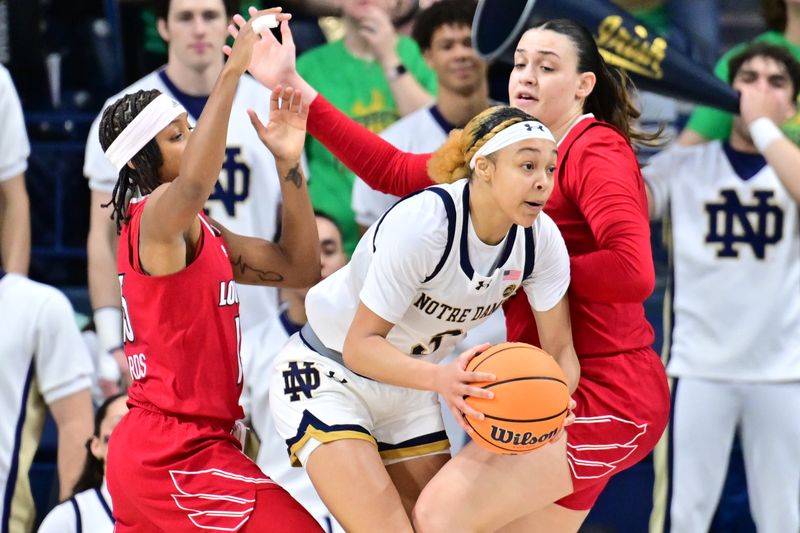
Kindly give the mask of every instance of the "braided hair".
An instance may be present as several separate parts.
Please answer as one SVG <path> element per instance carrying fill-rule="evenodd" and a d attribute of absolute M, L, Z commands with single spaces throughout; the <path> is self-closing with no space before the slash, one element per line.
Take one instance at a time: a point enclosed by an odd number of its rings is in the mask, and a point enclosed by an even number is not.
<path fill-rule="evenodd" d="M 494 106 L 485 110 L 471 119 L 463 129 L 453 129 L 445 142 L 432 156 L 428 163 L 428 174 L 436 183 L 451 183 L 460 179 L 470 177 L 471 173 L 469 162 L 475 153 L 487 142 L 499 132 L 516 123 L 526 121 L 532 121 L 536 119 L 523 111 L 509 106 Z"/>
<path fill-rule="evenodd" d="M 122 224 L 128 222 L 127 209 L 130 198 L 138 192 L 146 194 L 151 192 L 160 185 L 160 169 L 163 162 L 162 154 L 154 137 L 131 160 L 133 168 L 126 164 L 120 171 L 109 203 L 103 205 L 103 207 L 114 206 L 111 218 L 116 221 L 117 233 L 121 231 Z M 105 152 L 108 148 L 131 121 L 152 101 L 161 94 L 159 90 L 141 90 L 120 98 L 104 110 L 99 129 L 100 144 Z"/>

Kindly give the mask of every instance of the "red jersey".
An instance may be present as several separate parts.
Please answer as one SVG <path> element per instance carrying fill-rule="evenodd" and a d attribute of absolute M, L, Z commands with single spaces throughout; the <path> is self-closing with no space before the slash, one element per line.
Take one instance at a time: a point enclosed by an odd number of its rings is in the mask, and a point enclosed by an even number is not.
<path fill-rule="evenodd" d="M 579 356 L 617 353 L 651 346 L 655 335 L 644 314 L 643 302 L 652 292 L 655 281 L 645 187 L 633 150 L 623 135 L 608 124 L 588 117 L 577 122 L 558 145 L 559 164 L 554 189 L 545 209 L 562 232 L 570 256 L 571 276 L 569 295 L 574 345 Z M 308 131 L 326 146 L 335 156 L 376 190 L 401 196 L 432 184 L 426 166 L 431 154 L 410 154 L 402 152 L 346 117 L 319 95 L 313 102 L 308 121 Z M 505 306 L 508 339 L 539 345 L 538 333 L 530 306 L 524 293 L 518 292 Z"/>
<path fill-rule="evenodd" d="M 194 260 L 181 271 L 166 276 L 151 276 L 144 273 L 139 259 L 139 230 L 146 199 L 131 203 L 128 212 L 131 220 L 122 227 L 118 251 L 119 280 L 121 289 L 124 333 L 124 349 L 130 368 L 132 384 L 128 392 L 130 405 L 181 417 L 215 419 L 227 428 L 244 415 L 238 401 L 242 386 L 242 369 L 239 354 L 240 341 L 239 302 L 225 243 L 219 232 L 200 213 L 201 231 Z"/>

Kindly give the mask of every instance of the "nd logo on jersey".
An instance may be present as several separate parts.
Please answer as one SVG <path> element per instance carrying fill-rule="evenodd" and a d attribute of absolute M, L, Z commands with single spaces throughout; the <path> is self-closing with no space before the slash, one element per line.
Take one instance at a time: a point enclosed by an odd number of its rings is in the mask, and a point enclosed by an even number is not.
<path fill-rule="evenodd" d="M 225 159 L 213 193 L 209 198 L 209 202 L 214 201 L 221 201 L 227 214 L 233 218 L 236 214 L 236 204 L 245 201 L 249 195 L 249 189 L 251 169 L 241 160 L 241 147 L 227 147 L 225 153 Z"/>
<path fill-rule="evenodd" d="M 707 203 L 706 208 L 709 219 L 709 227 L 705 242 L 723 245 L 717 252 L 717 257 L 739 257 L 739 249 L 736 244 L 749 244 L 758 259 L 764 259 L 767 244 L 775 244 L 781 240 L 783 229 L 783 212 L 779 205 L 770 202 L 774 195 L 774 191 L 761 190 L 753 191 L 754 203 L 743 204 L 735 190 L 729 189 L 720 191 L 722 201 L 718 203 Z"/>
<path fill-rule="evenodd" d="M 303 362 L 303 368 L 298 366 L 298 362 L 293 361 L 288 363 L 288 370 L 283 371 L 282 374 L 284 381 L 284 394 L 290 395 L 289 399 L 293 402 L 300 400 L 300 392 L 309 400 L 312 396 L 312 391 L 316 389 L 320 386 L 320 375 L 313 362 Z"/>

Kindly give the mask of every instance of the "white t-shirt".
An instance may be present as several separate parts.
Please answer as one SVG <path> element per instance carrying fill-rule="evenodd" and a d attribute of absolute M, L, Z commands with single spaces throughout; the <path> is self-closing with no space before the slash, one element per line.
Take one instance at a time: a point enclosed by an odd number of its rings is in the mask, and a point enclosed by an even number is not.
<path fill-rule="evenodd" d="M 0 181 L 4 181 L 21 174 L 27 170 L 27 160 L 30 153 L 30 148 L 20 101 L 9 72 L 4 66 L 0 65 Z"/>
<path fill-rule="evenodd" d="M 386 337 L 389 342 L 403 352 L 435 363 L 448 354 L 468 330 L 480 324 L 522 285 L 534 310 L 548 311 L 562 299 L 569 283 L 569 260 L 563 238 L 552 220 L 542 212 L 529 230 L 514 225 L 500 244 L 492 246 L 481 242 L 475 233 L 469 213 L 467 180 L 452 184 L 431 187 L 399 203 L 365 233 L 357 246 L 350 263 L 311 289 L 306 299 L 309 323 L 322 342 L 329 348 L 341 352 L 345 337 L 360 301 L 385 320 L 395 324 Z M 448 208 L 443 197 L 450 199 Z"/>
<path fill-rule="evenodd" d="M 35 513 L 27 475 L 40 439 L 47 405 L 91 386 L 92 360 L 75 322 L 73 309 L 65 296 L 54 288 L 30 280 L 20 275 L 10 273 L 0 277 L 0 362 L 3 370 L 0 374 L 0 481 L 3 492 L 0 502 L 0 516 L 4 516 L 4 506 L 10 503 L 12 520 L 15 516 L 23 523 L 32 523 Z M 12 472 L 11 467 L 13 460 L 19 460 L 17 469 Z M 5 530 L 8 524 L 0 524 L 0 529 Z"/>
<path fill-rule="evenodd" d="M 402 118 L 390 126 L 381 133 L 381 137 L 402 151 L 413 153 L 427 153 L 435 151 L 444 143 L 452 127 L 441 115 L 435 106 L 420 109 Z M 364 181 L 357 177 L 354 182 L 351 205 L 356 216 L 356 220 L 361 226 L 368 227 L 379 219 L 382 214 L 398 201 L 399 197 L 383 193 L 370 188 Z"/>
<path fill-rule="evenodd" d="M 286 440 L 282 439 L 275 428 L 269 405 L 269 386 L 274 358 L 291 336 L 279 314 L 250 330 L 248 342 L 243 343 L 242 360 L 245 379 L 241 403 L 261 441 L 256 463 L 266 474 L 294 497 L 320 524 L 324 531 L 344 532 L 343 528 L 337 523 L 319 496 L 304 468 L 292 467 L 288 456 Z"/>
<path fill-rule="evenodd" d="M 269 114 L 270 91 L 246 74 L 239 82 L 233 104 L 228 127 L 226 157 L 214 192 L 206 204 L 208 214 L 225 227 L 238 234 L 271 240 L 275 238 L 281 195 L 280 184 L 273 156 L 259 139 L 246 112 L 248 108 L 254 109 L 262 121 L 267 121 Z M 92 190 L 111 193 L 119 175 L 103 153 L 99 140 L 99 127 L 102 111 L 93 123 L 89 133 L 83 170 Z M 239 285 L 242 329 L 246 330 L 275 314 L 278 302 L 277 289 L 269 287 Z M 185 96 L 170 89 L 165 79 L 165 75 L 161 69 L 146 76 L 106 101 L 104 109 L 123 95 L 146 89 L 157 89 L 180 102 Z M 188 115 L 189 124 L 194 125 L 198 117 Z"/>
<path fill-rule="evenodd" d="M 772 169 L 767 165 L 746 181 L 735 172 L 720 141 L 689 147 L 675 146 L 653 157 L 642 173 L 651 189 L 658 217 L 669 215 L 672 227 L 672 250 L 674 270 L 673 309 L 674 317 L 668 371 L 672 376 L 687 376 L 738 381 L 787 381 L 800 379 L 800 231 L 797 205 L 789 195 Z"/>
<path fill-rule="evenodd" d="M 59 504 L 50 511 L 41 524 L 38 533 L 113 533 L 115 524 L 112 513 L 112 502 L 105 481 L 100 489 L 90 489 L 79 493 L 70 499 Z"/>

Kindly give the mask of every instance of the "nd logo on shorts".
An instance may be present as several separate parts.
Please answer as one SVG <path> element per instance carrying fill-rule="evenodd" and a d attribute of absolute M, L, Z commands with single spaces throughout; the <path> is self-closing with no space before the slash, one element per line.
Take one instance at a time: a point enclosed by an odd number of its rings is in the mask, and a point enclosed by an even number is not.
<path fill-rule="evenodd" d="M 320 375 L 313 362 L 303 362 L 301 368 L 297 362 L 293 361 L 288 363 L 288 369 L 283 371 L 282 374 L 284 381 L 284 394 L 289 395 L 290 402 L 299 401 L 301 392 L 309 400 L 312 396 L 312 391 L 316 389 L 320 386 Z"/>

